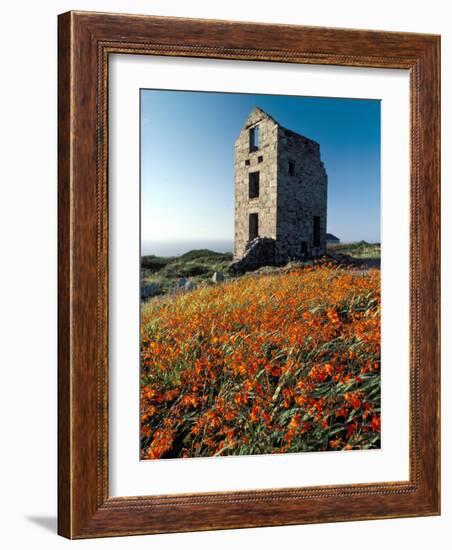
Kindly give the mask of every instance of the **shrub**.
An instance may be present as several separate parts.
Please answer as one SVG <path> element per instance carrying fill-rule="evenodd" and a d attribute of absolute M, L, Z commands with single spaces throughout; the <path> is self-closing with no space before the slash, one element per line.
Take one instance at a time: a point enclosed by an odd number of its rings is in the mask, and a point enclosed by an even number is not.
<path fill-rule="evenodd" d="M 148 269 L 152 271 L 159 271 L 167 265 L 174 261 L 175 258 L 171 257 L 160 257 L 152 255 L 146 256 L 141 256 L 141 269 Z"/>
<path fill-rule="evenodd" d="M 201 259 L 209 261 L 210 260 L 216 261 L 220 260 L 231 261 L 232 259 L 232 253 L 221 253 L 212 251 L 208 249 L 200 249 L 198 250 L 192 250 L 180 256 L 181 259 L 188 260 L 197 260 Z"/>

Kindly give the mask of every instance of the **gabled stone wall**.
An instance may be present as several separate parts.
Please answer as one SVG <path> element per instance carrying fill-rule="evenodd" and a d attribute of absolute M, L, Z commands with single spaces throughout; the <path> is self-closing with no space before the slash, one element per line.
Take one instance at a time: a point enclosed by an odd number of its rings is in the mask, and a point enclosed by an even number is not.
<path fill-rule="evenodd" d="M 276 239 L 277 191 L 277 151 L 278 125 L 260 109 L 254 109 L 248 118 L 235 144 L 235 225 L 234 258 L 239 258 L 244 254 L 246 245 L 249 239 L 249 213 L 259 213 L 259 235 Z M 249 172 L 259 171 L 259 198 L 249 198 Z M 257 150 L 250 152 L 249 129 L 257 124 L 259 128 L 259 146 Z"/>
<path fill-rule="evenodd" d="M 276 260 L 279 264 L 288 260 L 321 255 L 326 249 L 326 234 L 327 176 L 320 158 L 320 147 L 317 143 L 282 127 L 271 117 L 259 108 L 255 108 L 250 114 L 235 144 L 235 226 L 234 259 L 240 259 L 244 254 L 250 237 L 249 220 L 250 214 L 258 214 L 259 223 L 258 236 L 274 239 Z M 254 199 L 249 197 L 249 173 L 259 171 L 259 196 Z M 259 143 L 256 150 L 250 150 L 250 129 L 257 125 L 259 129 Z M 314 216 L 319 217 L 319 246 L 314 246 Z"/>

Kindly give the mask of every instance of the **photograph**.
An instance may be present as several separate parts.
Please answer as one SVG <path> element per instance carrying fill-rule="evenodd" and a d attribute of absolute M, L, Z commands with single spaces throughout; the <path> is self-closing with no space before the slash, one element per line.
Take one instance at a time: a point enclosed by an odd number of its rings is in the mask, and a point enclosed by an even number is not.
<path fill-rule="evenodd" d="M 28 360 L 36 379 L 31 384 L 21 368 L 8 388 L 31 388 L 40 399 L 37 408 L 24 407 L 19 429 L 13 428 L 21 474 L 8 503 L 41 480 L 43 500 L 33 498 L 27 523 L 38 525 L 50 518 L 59 535 L 69 540 L 132 536 L 139 547 L 151 540 L 134 536 L 171 534 L 192 547 L 235 532 L 244 547 L 281 546 L 302 531 L 308 545 L 365 539 L 381 546 L 381 520 L 373 538 L 359 535 L 372 529 L 371 520 L 391 519 L 383 544 L 394 539 L 394 529 L 406 525 L 396 538 L 426 547 L 434 533 L 444 535 L 441 507 L 441 97 L 441 58 L 448 44 L 443 9 L 412 8 L 408 23 L 405 10 L 392 4 L 374 9 L 346 10 L 342 4 L 306 4 L 302 11 L 242 3 L 235 11 L 211 13 L 180 5 L 150 14 L 147 8 L 103 12 L 59 7 L 58 26 L 42 6 L 30 20 L 40 35 L 27 66 L 10 56 L 17 76 L 47 67 L 34 61 L 36 52 L 57 80 L 36 78 L 30 103 L 30 86 L 3 87 L 24 101 L 8 101 L 14 147 L 30 134 L 32 145 L 15 150 L 32 154 L 28 163 L 12 157 L 10 183 L 25 169 L 29 186 L 7 185 L 20 199 L 20 213 L 10 225 L 39 244 L 31 249 L 12 245 L 25 264 L 6 262 L 17 281 L 29 277 L 30 254 L 47 263 L 57 280 L 57 307 L 21 308 L 16 303 L 30 281 L 21 281 L 18 295 L 6 285 L 16 319 L 31 311 L 55 315 L 50 359 L 59 367 L 41 369 Z M 29 469 L 22 439 L 32 410 L 41 415 L 45 404 L 51 415 L 34 425 L 26 448 L 52 448 L 39 426 L 54 430 L 57 462 L 37 456 L 39 469 L 52 471 L 57 490 L 48 492 L 49 480 Z M 26 338 L 43 343 L 41 317 L 13 344 L 10 365 L 16 365 Z M 32 216 L 47 224 L 54 209 L 57 239 L 40 237 Z M 25 132 L 16 115 L 29 112 L 43 120 Z M 53 276 L 45 276 L 34 294 L 42 302 Z M 41 189 L 57 175 L 58 185 L 47 202 Z M 47 176 L 35 178 L 39 161 L 49 167 Z M 23 521 L 12 524 L 14 533 L 24 533 Z M 9 391 L 14 406 L 25 402 Z M 50 387 L 55 403 L 42 396 Z M 46 161 L 50 149 L 58 163 Z"/>
<path fill-rule="evenodd" d="M 375 99 L 321 97 L 140 89 L 140 198 L 141 202 L 140 331 L 140 460 L 256 455 L 286 453 L 379 450 L 381 445 L 380 396 L 381 377 L 380 216 L 381 102 Z"/>

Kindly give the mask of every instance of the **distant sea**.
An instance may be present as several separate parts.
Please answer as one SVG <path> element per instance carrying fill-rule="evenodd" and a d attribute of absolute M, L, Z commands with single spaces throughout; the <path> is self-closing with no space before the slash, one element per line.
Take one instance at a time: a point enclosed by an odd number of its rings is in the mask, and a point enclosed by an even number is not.
<path fill-rule="evenodd" d="M 179 256 L 191 250 L 200 249 L 208 249 L 217 252 L 233 252 L 233 241 L 232 240 L 178 240 L 158 241 L 144 240 L 141 244 L 141 255 L 172 256 Z"/>

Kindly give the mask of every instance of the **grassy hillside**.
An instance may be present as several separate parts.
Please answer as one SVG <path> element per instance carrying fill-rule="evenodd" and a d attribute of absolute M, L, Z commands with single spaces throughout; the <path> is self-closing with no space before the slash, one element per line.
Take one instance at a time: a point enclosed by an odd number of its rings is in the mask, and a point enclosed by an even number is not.
<path fill-rule="evenodd" d="M 226 268 L 232 260 L 232 253 L 220 253 L 205 249 L 199 250 L 192 250 L 178 257 L 143 256 L 141 260 L 141 282 L 143 286 L 150 283 L 157 283 L 161 288 L 163 294 L 176 285 L 178 279 L 182 277 L 189 278 L 197 287 L 210 279 L 215 271 L 222 271 L 227 277 Z"/>
<path fill-rule="evenodd" d="M 380 243 L 369 243 L 365 241 L 360 241 L 358 242 L 350 243 L 328 244 L 328 252 L 344 254 L 358 260 L 375 259 L 379 259 L 381 254 L 381 248 Z"/>
<path fill-rule="evenodd" d="M 178 257 L 163 257 L 152 255 L 142 256 L 141 261 L 141 285 L 156 284 L 161 290 L 160 294 L 167 294 L 176 288 L 180 278 L 189 279 L 195 288 L 209 286 L 214 272 L 222 272 L 225 278 L 229 279 L 228 267 L 232 259 L 232 254 L 216 252 L 206 249 L 190 251 Z M 330 253 L 349 256 L 355 260 L 371 260 L 370 264 L 375 266 L 380 257 L 380 243 L 373 244 L 362 241 L 354 243 L 336 244 L 327 246 Z M 263 267 L 261 271 L 272 271 Z"/>
<path fill-rule="evenodd" d="M 144 459 L 355 449 L 380 448 L 380 291 L 379 270 L 361 271 L 324 265 L 263 274 L 251 274 L 215 285 L 172 296 L 157 297 L 142 306 L 141 365 L 141 454 Z M 197 254 L 188 261 L 206 265 Z M 170 267 L 171 261 L 159 271 Z"/>

